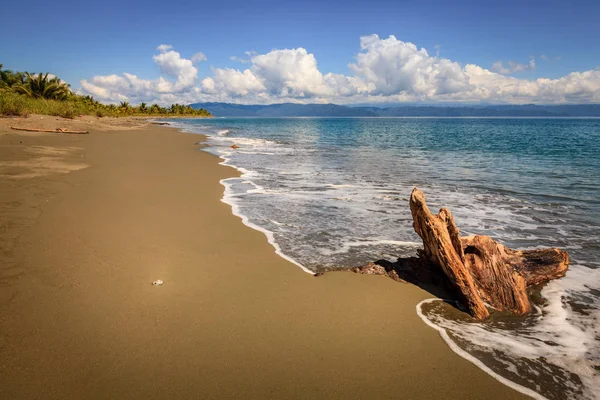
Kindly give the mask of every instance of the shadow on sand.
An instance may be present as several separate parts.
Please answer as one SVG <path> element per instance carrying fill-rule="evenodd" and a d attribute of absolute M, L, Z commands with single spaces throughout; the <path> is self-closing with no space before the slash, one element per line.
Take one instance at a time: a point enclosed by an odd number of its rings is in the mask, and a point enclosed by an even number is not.
<path fill-rule="evenodd" d="M 458 298 L 451 283 L 440 268 L 436 266 L 426 262 L 421 257 L 408 257 L 404 258 L 399 258 L 395 263 L 387 260 L 380 260 L 373 262 L 361 267 L 347 268 L 329 268 L 319 272 L 314 276 L 319 276 L 326 272 L 342 271 L 351 272 L 368 275 L 383 275 L 401 283 L 410 283 L 426 291 L 437 298 L 443 299 L 447 303 L 458 309 L 463 310 L 457 307 L 457 302 Z"/>

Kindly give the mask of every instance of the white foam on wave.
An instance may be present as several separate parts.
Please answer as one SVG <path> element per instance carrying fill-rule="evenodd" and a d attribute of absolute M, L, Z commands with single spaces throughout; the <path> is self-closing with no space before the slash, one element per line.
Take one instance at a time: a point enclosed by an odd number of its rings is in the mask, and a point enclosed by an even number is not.
<path fill-rule="evenodd" d="M 432 299 L 420 303 L 417 307 L 417 312 L 424 322 L 438 330 L 453 351 L 472 362 L 486 372 L 517 390 L 523 387 L 501 376 L 476 358 L 450 338 L 448 332 L 465 343 L 470 350 L 487 353 L 504 364 L 508 372 L 526 368 L 531 377 L 545 374 L 548 380 L 552 380 L 562 388 L 568 398 L 596 399 L 600 398 L 600 377 L 595 368 L 600 362 L 600 348 L 597 340 L 600 311 L 597 307 L 599 299 L 593 291 L 599 289 L 592 286 L 600 283 L 600 270 L 573 265 L 567 276 L 559 280 L 549 282 L 542 291 L 542 295 L 546 300 L 546 304 L 537 308 L 538 313 L 533 324 L 516 329 L 507 330 L 489 323 L 468 323 L 451 320 L 435 314 L 425 316 L 420 306 L 436 300 Z M 594 305 L 583 313 L 575 311 L 566 299 L 575 302 L 581 297 L 588 298 L 587 306 Z M 582 385 L 574 383 L 568 373 L 576 373 Z M 528 368 L 522 364 L 525 358 L 530 364 Z M 534 384 L 535 379 L 529 379 L 530 384 Z M 519 376 L 524 379 L 524 373 Z"/>
<path fill-rule="evenodd" d="M 268 241 L 275 249 L 276 254 L 299 267 L 305 272 L 312 275 L 314 273 L 292 258 L 282 252 L 280 247 L 274 237 L 274 233 L 251 222 L 247 216 L 241 213 L 239 204 L 237 204 L 235 199 L 237 196 L 232 190 L 230 181 L 238 178 L 227 178 L 219 181 L 225 188 L 223 197 L 221 201 L 230 206 L 232 210 L 232 214 L 240 218 L 245 225 L 251 228 L 261 232 L 265 235 Z M 251 189 L 247 192 L 265 192 L 264 188 L 248 179 L 253 172 L 242 167 L 237 166 L 231 163 L 229 156 L 234 152 L 221 150 L 217 153 L 222 160 L 220 164 L 232 167 L 240 172 L 243 178 L 245 178 L 244 183 L 249 183 L 255 187 Z M 173 123 L 174 126 L 187 133 L 203 134 L 208 135 L 210 139 L 218 141 L 221 139 L 230 140 L 223 137 L 230 133 L 230 130 L 222 130 L 217 132 L 217 136 L 212 135 L 208 132 L 199 131 L 199 127 L 183 123 Z M 274 144 L 274 142 L 263 139 L 241 138 L 234 138 L 235 142 L 245 145 L 254 146 L 252 147 Z"/>
<path fill-rule="evenodd" d="M 344 188 L 354 188 L 358 187 L 356 185 L 348 184 L 329 184 L 326 186 L 333 188 L 339 189 Z"/>
<path fill-rule="evenodd" d="M 168 121 L 169 125 L 174 128 L 178 129 L 182 132 L 188 133 L 197 134 L 208 136 L 211 134 L 210 128 L 205 126 L 199 125 L 195 125 L 184 122 L 180 122 L 171 120 Z"/>
<path fill-rule="evenodd" d="M 244 224 L 263 233 L 278 255 L 300 267 L 304 271 L 311 274 L 315 273 L 293 257 L 285 253 L 276 239 L 275 233 L 261 224 L 254 223 L 252 217 L 242 211 L 242 198 L 249 195 L 261 194 L 276 195 L 278 199 L 293 199 L 309 203 L 314 202 L 315 191 L 327 187 L 338 190 L 354 189 L 358 186 L 351 184 L 332 184 L 314 183 L 309 180 L 303 180 L 300 188 L 296 188 L 292 191 L 273 188 L 266 188 L 256 182 L 257 172 L 240 166 L 233 162 L 233 158 L 240 154 L 247 155 L 259 155 L 288 154 L 294 151 L 268 139 L 236 137 L 223 137 L 209 136 L 209 143 L 224 146 L 218 149 L 217 154 L 224 161 L 220 163 L 234 168 L 242 174 L 241 178 L 229 178 L 221 181 L 225 189 L 222 201 L 232 207 L 233 214 L 241 218 Z M 419 244 L 414 242 L 394 240 L 378 239 L 361 240 L 353 241 L 342 240 L 333 242 L 330 246 L 335 246 L 335 250 L 318 247 L 317 252 L 326 255 L 343 254 L 349 252 L 351 248 L 362 246 L 401 246 L 415 249 Z M 266 216 L 262 216 L 267 218 L 265 222 L 271 221 L 273 228 L 282 227 L 291 227 L 296 226 L 289 221 L 285 223 L 275 222 Z M 303 172 L 301 168 L 295 170 L 292 174 L 312 176 L 310 168 Z M 252 188 L 233 189 L 240 183 L 253 186 Z M 230 142 L 237 144 L 241 147 L 232 151 L 229 147 Z M 296 249 L 299 253 L 304 254 L 302 250 Z"/>
<path fill-rule="evenodd" d="M 244 151 L 244 148 L 241 146 L 245 146 L 254 150 L 258 148 L 264 149 L 276 145 L 276 142 L 271 141 L 266 139 L 254 138 L 236 137 L 210 136 L 210 141 L 213 144 L 225 144 L 228 146 L 232 144 L 240 145 L 240 150 L 239 148 L 238 151 Z"/>
<path fill-rule="evenodd" d="M 246 226 L 261 232 L 266 236 L 268 241 L 275 249 L 276 254 L 299 267 L 305 272 L 314 275 L 314 272 L 305 267 L 294 259 L 283 253 L 280 246 L 276 241 L 273 232 L 255 224 L 250 221 L 249 218 L 240 211 L 240 207 L 234 200 L 236 196 L 231 195 L 232 192 L 230 183 L 228 182 L 230 178 L 219 181 L 225 188 L 224 196 L 221 201 L 231 206 L 233 214 L 239 217 Z"/>
<path fill-rule="evenodd" d="M 240 218 L 245 225 L 262 233 L 266 236 L 268 243 L 274 247 L 275 253 L 284 259 L 299 267 L 305 272 L 314 275 L 314 272 L 310 270 L 294 259 L 283 252 L 276 240 L 273 232 L 250 221 L 249 217 L 241 212 L 241 208 L 236 199 L 241 194 L 236 194 L 232 189 L 232 182 L 241 178 L 226 178 L 219 181 L 224 187 L 224 194 L 221 201 L 230 206 L 232 210 L 232 214 Z M 264 193 L 266 189 L 249 179 L 254 172 L 233 164 L 230 157 L 233 151 L 221 151 L 219 156 L 222 160 L 219 164 L 228 166 L 238 170 L 241 174 L 242 183 L 250 184 L 255 187 L 246 191 L 246 193 Z M 263 146 L 276 143 L 271 141 L 263 139 L 241 138 L 235 138 L 235 142 L 247 145 L 257 146 Z M 211 139 L 216 139 L 213 135 Z"/>
<path fill-rule="evenodd" d="M 351 248 L 358 247 L 384 245 L 401 246 L 414 248 L 416 249 L 422 247 L 422 244 L 417 242 L 402 241 L 381 239 L 372 239 L 368 240 L 346 241 L 342 243 L 338 250 L 320 249 L 319 248 L 319 252 L 323 255 L 328 256 L 339 254 L 348 253 Z"/>
<path fill-rule="evenodd" d="M 463 358 L 469 361 L 500 382 L 523 394 L 527 395 L 538 400 L 548 400 L 545 397 L 534 391 L 509 380 L 498 374 L 484 364 L 484 363 L 461 348 L 450 338 L 446 330 L 430 321 L 423 313 L 421 309 L 422 305 L 438 301 L 445 301 L 442 299 L 431 298 L 422 301 L 416 305 L 416 311 L 419 317 L 429 326 L 437 331 L 450 348 L 450 349 Z"/>

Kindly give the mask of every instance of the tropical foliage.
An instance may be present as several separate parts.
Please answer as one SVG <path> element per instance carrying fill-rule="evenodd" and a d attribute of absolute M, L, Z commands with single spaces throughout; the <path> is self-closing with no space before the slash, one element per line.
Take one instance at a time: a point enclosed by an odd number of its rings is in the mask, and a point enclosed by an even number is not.
<path fill-rule="evenodd" d="M 18 72 L 14 72 L 10 70 L 3 70 L 3 66 L 4 65 L 0 64 L 0 91 L 6 90 L 10 90 L 12 88 L 24 83 L 24 77 L 22 73 Z"/>
<path fill-rule="evenodd" d="M 56 77 L 49 77 L 49 73 L 44 74 L 40 73 L 32 76 L 29 72 L 25 72 L 25 76 L 23 82 L 12 87 L 17 93 L 25 95 L 32 98 L 40 98 L 58 100 L 66 100 L 71 95 L 71 91 L 69 85 L 61 81 Z"/>
<path fill-rule="evenodd" d="M 211 117 L 210 113 L 204 109 L 196 109 L 188 105 L 173 104 L 167 108 L 156 104 L 148 106 L 145 102 L 133 107 L 129 102 L 122 102 L 118 105 L 101 103 L 90 96 L 83 96 L 72 92 L 68 84 L 49 74 L 34 74 L 27 72 L 14 72 L 10 70 L 4 70 L 0 63 L 0 115 L 12 115 L 45 114 L 72 118 L 78 115 L 93 115 L 98 117 L 109 116 L 186 116 Z"/>

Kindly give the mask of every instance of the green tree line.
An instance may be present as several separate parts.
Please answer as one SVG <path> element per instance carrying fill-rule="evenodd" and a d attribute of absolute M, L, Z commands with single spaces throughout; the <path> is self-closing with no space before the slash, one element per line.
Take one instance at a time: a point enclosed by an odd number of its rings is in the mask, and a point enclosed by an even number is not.
<path fill-rule="evenodd" d="M 209 117 L 213 116 L 205 109 L 195 109 L 188 105 L 176 104 L 166 107 L 155 104 L 149 105 L 143 102 L 137 106 L 133 106 L 126 102 L 118 104 L 102 104 L 91 96 L 78 95 L 71 90 L 69 85 L 62 81 L 58 77 L 40 73 L 18 72 L 2 69 L 4 65 L 0 64 L 0 115 L 11 115 L 44 114 L 72 118 L 79 115 L 93 115 L 98 117 L 109 116 L 188 116 Z"/>

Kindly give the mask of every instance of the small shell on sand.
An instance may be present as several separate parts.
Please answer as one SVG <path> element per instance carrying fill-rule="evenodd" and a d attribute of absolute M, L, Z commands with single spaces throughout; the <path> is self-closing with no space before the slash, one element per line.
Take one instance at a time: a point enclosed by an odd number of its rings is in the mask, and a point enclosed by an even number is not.
<path fill-rule="evenodd" d="M 163 281 L 159 279 L 160 280 L 156 280 L 152 282 L 152 285 L 156 286 L 160 286 L 163 285 L 164 282 Z"/>

